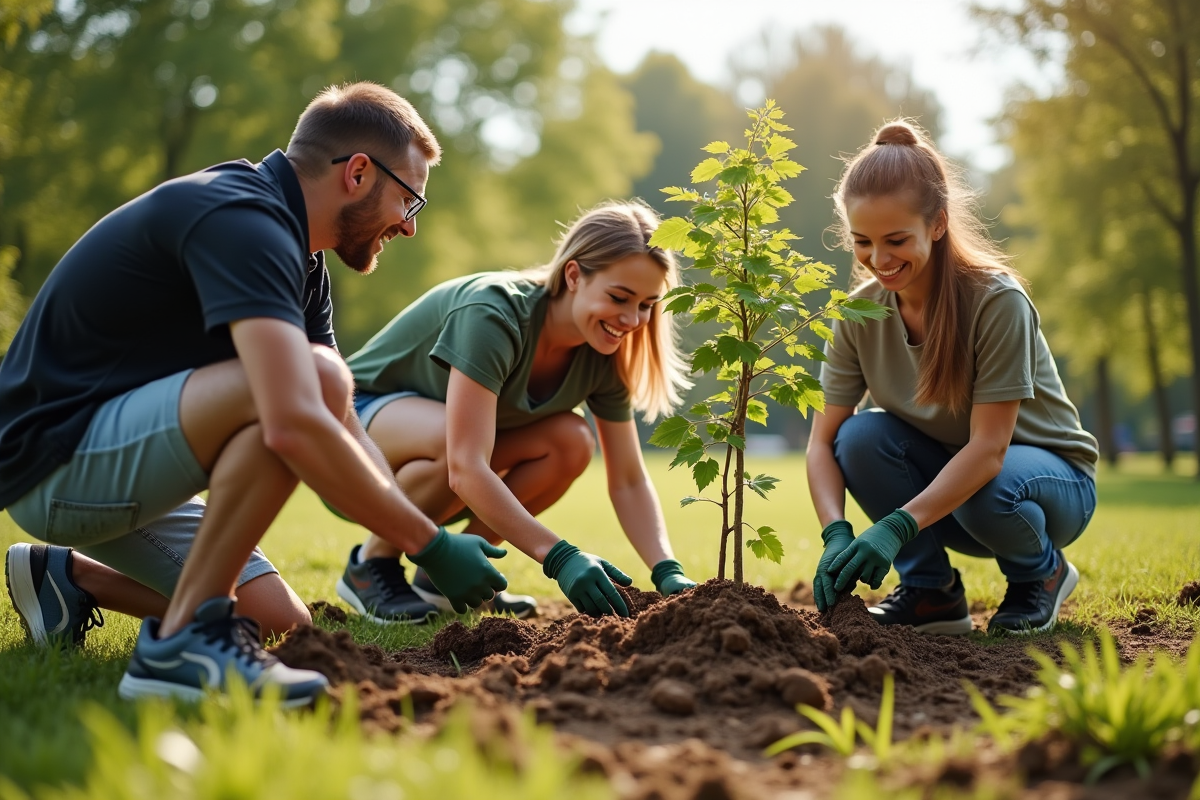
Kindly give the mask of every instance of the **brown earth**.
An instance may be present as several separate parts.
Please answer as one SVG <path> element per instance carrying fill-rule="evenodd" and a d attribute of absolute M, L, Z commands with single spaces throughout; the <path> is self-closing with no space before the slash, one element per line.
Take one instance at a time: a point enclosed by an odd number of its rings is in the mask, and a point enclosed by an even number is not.
<path fill-rule="evenodd" d="M 845 767 L 815 746 L 763 762 L 762 748 L 794 730 L 814 727 L 793 710 L 800 701 L 837 713 L 846 705 L 870 725 L 875 722 L 884 675 L 893 673 L 896 683 L 895 730 L 898 739 L 973 724 L 975 718 L 962 682 L 968 680 L 989 696 L 1021 693 L 1035 680 L 1024 640 L 977 641 L 919 634 L 909 628 L 884 628 L 872 620 L 860 598 L 847 596 L 826 615 L 782 605 L 777 597 L 756 587 L 709 581 L 691 592 L 664 600 L 656 594 L 625 589 L 633 619 L 591 618 L 572 614 L 546 623 L 487 617 L 470 629 L 457 622 L 444 628 L 424 648 L 396 653 L 354 644 L 348 632 L 305 628 L 292 633 L 274 652 L 288 665 L 319 670 L 337 684 L 356 683 L 365 726 L 396 731 L 407 716 L 434 726 L 456 701 L 467 698 L 483 715 L 522 705 L 566 735 L 586 754 L 584 768 L 607 774 L 622 797 L 664 800 L 781 797 L 801 789 L 826 797 Z M 917 774 L 894 776 L 893 781 L 930 784 L 1012 780 L 1015 755 L 977 760 L 961 775 Z M 1046 761 L 1037 783 L 1048 787 L 1071 762 L 1071 753 Z M 1031 797 L 1114 797 L 1083 791 L 1074 779 L 1068 793 L 1024 795 Z M 1055 651 L 1053 640 L 1041 639 L 1038 645 Z"/>

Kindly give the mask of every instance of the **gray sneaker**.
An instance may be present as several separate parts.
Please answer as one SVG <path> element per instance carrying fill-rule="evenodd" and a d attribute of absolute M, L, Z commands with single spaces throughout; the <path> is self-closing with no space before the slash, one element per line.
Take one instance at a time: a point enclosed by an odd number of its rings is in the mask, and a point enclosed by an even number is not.
<path fill-rule="evenodd" d="M 316 671 L 289 668 L 262 648 L 258 623 L 251 619 L 234 615 L 234 601 L 227 597 L 217 597 L 202 603 L 195 612 L 194 620 L 172 636 L 162 639 L 156 637 L 161 620 L 149 617 L 143 621 L 129 666 L 120 683 L 118 693 L 123 699 L 132 700 L 142 697 L 173 697 L 196 702 L 210 689 L 224 690 L 230 672 L 239 675 L 258 698 L 268 686 L 278 687 L 284 708 L 307 705 L 327 690 L 328 680 Z"/>
<path fill-rule="evenodd" d="M 501 591 L 496 593 L 491 600 L 486 601 L 478 610 L 491 612 L 523 619 L 536 615 L 538 607 L 537 601 L 534 597 Z M 422 598 L 446 613 L 455 613 L 450 602 L 438 589 L 423 569 L 417 569 L 413 577 L 412 588 Z"/>
<path fill-rule="evenodd" d="M 9 547 L 6 558 L 5 576 L 8 593 L 22 623 L 34 643 L 42 646 L 59 640 L 74 646 L 82 646 L 87 630 L 103 626 L 103 617 L 92 595 L 76 585 L 72 578 L 73 551 L 67 547 L 20 543 Z"/>
<path fill-rule="evenodd" d="M 346 567 L 336 586 L 337 595 L 368 620 L 382 624 L 423 624 L 439 613 L 439 608 L 425 600 L 415 592 L 406 579 L 404 569 L 398 558 L 376 558 L 360 560 L 361 545 L 356 545 L 352 550 Z"/>

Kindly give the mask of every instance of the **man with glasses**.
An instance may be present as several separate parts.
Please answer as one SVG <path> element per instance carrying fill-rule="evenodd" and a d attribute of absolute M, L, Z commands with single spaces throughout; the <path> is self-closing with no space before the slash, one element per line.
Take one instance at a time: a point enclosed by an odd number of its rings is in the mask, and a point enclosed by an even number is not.
<path fill-rule="evenodd" d="M 15 607 L 34 641 L 80 643 L 105 608 L 144 617 L 134 654 L 120 685 L 121 697 L 157 695 L 196 698 L 236 673 L 257 692 L 275 684 L 288 705 L 308 704 L 327 684 L 319 673 L 289 669 L 262 649 L 260 626 L 275 634 L 309 619 L 307 610 L 256 546 L 300 480 L 376 534 L 408 553 L 460 607 L 477 606 L 507 584 L 487 559 L 505 553 L 476 537 L 446 535 L 406 499 L 352 411 L 352 378 L 336 349 L 324 249 L 333 249 L 350 269 L 369 274 L 385 244 L 397 235 L 414 236 L 429 168 L 440 159 L 440 146 L 411 104 L 381 86 L 359 83 L 325 90 L 304 110 L 285 153 L 277 150 L 258 163 L 229 162 L 163 184 L 104 217 L 64 256 L 38 293 L 0 369 L 0 504 L 27 533 L 49 544 L 16 544 L 6 554 L 6 584 Z"/>

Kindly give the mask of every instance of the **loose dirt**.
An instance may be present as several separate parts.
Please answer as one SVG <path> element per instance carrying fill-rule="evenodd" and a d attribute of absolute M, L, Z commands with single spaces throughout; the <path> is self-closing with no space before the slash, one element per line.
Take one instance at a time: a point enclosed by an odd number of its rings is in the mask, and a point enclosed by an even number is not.
<path fill-rule="evenodd" d="M 656 594 L 625 590 L 633 617 L 595 619 L 577 615 L 533 622 L 487 616 L 470 629 L 457 622 L 444 628 L 423 648 L 395 653 L 355 645 L 348 632 L 305 628 L 292 633 L 274 652 L 289 666 L 316 669 L 338 684 L 356 684 L 364 726 L 385 730 L 399 729 L 408 715 L 418 723 L 436 725 L 453 703 L 466 698 L 486 715 L 517 707 L 533 708 L 539 720 L 551 724 L 586 754 L 584 768 L 607 774 L 622 797 L 666 800 L 774 797 L 801 787 L 824 797 L 840 777 L 844 764 L 813 745 L 765 763 L 761 749 L 792 731 L 814 727 L 794 710 L 799 701 L 837 714 L 846 705 L 868 724 L 875 724 L 885 674 L 895 675 L 895 726 L 897 739 L 973 724 L 975 719 L 962 683 L 967 679 L 989 696 L 1022 693 L 1034 680 L 1034 662 L 1025 653 L 1029 640 L 979 640 L 923 635 L 911 629 L 878 626 L 858 597 L 846 597 L 827 614 L 784 606 L 776 596 L 756 587 L 713 581 L 665 601 Z M 1014 773 L 1014 757 L 996 758 L 992 767 L 977 761 L 965 776 L 918 776 L 921 784 L 985 780 Z M 1070 755 L 1047 765 L 1040 780 L 1055 781 Z M 1091 791 L 1086 795 L 1073 791 L 1055 797 L 1106 797 Z M 1057 654 L 1055 641 L 1041 638 L 1038 645 Z M 807 599 L 801 586 L 783 598 Z"/>

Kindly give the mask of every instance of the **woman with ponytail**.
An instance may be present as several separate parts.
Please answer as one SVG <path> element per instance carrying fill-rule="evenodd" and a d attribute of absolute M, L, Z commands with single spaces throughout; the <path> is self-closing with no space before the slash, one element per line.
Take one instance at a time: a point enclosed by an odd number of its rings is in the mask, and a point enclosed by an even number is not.
<path fill-rule="evenodd" d="M 648 244 L 659 218 L 645 205 L 625 202 L 604 204 L 583 215 L 568 228 L 550 264 L 532 270 L 482 273 L 444 282 L 413 302 L 347 361 L 356 381 L 355 411 L 408 497 L 438 525 L 468 519 L 466 530 L 494 542 L 507 541 L 539 562 L 579 611 L 596 615 L 630 613 L 613 583 L 628 586 L 631 580 L 608 562 L 580 550 L 534 519 L 562 497 L 591 461 L 598 440 L 604 458 L 610 499 L 626 535 L 651 570 L 655 587 L 666 596 L 694 586 L 673 556 L 660 505 L 642 459 L 633 412 L 640 411 L 647 420 L 669 412 L 689 385 L 670 317 L 663 314 L 659 300 L 679 281 L 673 254 Z M 419 622 L 450 605 L 420 569 L 408 584 L 396 548 L 373 536 L 354 550 L 336 592 L 359 612 L 381 622 Z M 534 598 L 501 592 L 491 602 L 495 611 L 524 617 L 536 609 Z M 586 402 L 593 415 L 597 436 L 576 408 Z"/>
<path fill-rule="evenodd" d="M 1095 509 L 1096 440 L 1081 428 L 1077 411 L 1067 397 L 1025 285 L 975 216 L 971 190 L 920 129 L 904 120 L 887 123 L 849 163 L 834 195 L 844 243 L 856 258 L 856 294 L 889 307 L 889 318 L 862 326 L 836 323 L 822 373 L 827 408 L 815 416 L 808 451 L 808 481 L 826 544 L 813 585 L 818 605 L 823 611 L 860 580 L 877 589 L 894 564 L 900 576 L 900 587 L 869 611 L 882 624 L 910 625 L 928 633 L 961 634 L 973 629 L 964 588 L 946 550 L 995 559 L 1008 581 L 1007 593 L 989 624 L 989 633 L 1024 633 L 1052 628 L 1062 603 L 1078 583 L 1078 572 L 1061 551 L 1082 533 Z M 856 539 L 844 513 L 847 489 L 874 523 Z M 867 391 L 875 408 L 855 413 Z"/>

